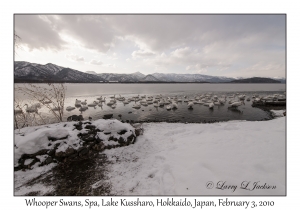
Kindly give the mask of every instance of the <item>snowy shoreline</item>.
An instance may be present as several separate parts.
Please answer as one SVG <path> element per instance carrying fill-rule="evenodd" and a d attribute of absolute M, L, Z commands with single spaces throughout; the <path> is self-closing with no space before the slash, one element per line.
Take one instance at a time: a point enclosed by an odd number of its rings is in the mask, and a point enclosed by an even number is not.
<path fill-rule="evenodd" d="M 232 121 L 209 124 L 156 123 L 143 123 L 144 134 L 138 137 L 135 143 L 128 146 L 103 150 L 102 154 L 106 154 L 108 162 L 105 166 L 106 174 L 106 180 L 94 180 L 90 187 L 94 189 L 100 183 L 104 182 L 110 185 L 110 195 L 285 195 L 286 153 L 285 146 L 286 118 L 282 114 L 277 112 L 274 117 L 280 117 L 269 121 Z M 51 164 L 25 171 L 15 171 L 15 195 L 25 195 L 30 192 L 39 190 L 39 195 L 44 195 L 55 190 L 53 186 L 44 186 L 42 182 L 29 186 L 25 186 L 25 182 L 44 173 L 51 173 L 51 169 L 57 165 L 52 163 Z"/>
<path fill-rule="evenodd" d="M 128 148 L 120 148 L 105 151 L 109 159 L 115 163 L 111 165 L 110 178 L 112 184 L 112 193 L 123 195 L 285 195 L 285 128 L 285 116 L 274 120 L 257 122 L 242 121 L 233 121 L 224 123 L 206 124 L 182 124 L 154 123 L 144 124 L 145 134 L 139 137 L 136 143 Z M 276 185 L 276 189 L 256 189 L 260 186 L 265 184 L 272 187 Z M 254 190 L 241 189 L 241 185 L 246 185 L 245 181 L 249 182 L 247 187 L 252 189 L 257 186 Z M 209 190 L 210 186 L 205 186 L 211 182 L 215 185 Z"/>

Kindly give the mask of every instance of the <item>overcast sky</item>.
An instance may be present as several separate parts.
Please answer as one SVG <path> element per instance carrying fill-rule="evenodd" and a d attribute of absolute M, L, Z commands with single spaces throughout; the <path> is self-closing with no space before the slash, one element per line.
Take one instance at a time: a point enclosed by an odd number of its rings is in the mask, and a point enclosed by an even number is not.
<path fill-rule="evenodd" d="M 82 71 L 94 71 L 98 73 L 132 73 L 138 71 L 145 74 L 158 73 L 197 73 L 217 76 L 240 77 L 262 76 L 269 77 L 285 77 L 285 27 L 285 15 L 15 15 L 15 31 L 21 38 L 21 48 L 17 52 L 14 60 L 44 64 L 52 63 Z"/>

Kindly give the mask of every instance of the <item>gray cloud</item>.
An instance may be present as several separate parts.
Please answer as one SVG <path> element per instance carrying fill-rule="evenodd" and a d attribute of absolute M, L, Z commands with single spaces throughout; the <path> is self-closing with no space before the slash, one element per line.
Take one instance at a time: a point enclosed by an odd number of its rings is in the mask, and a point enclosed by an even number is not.
<path fill-rule="evenodd" d="M 20 43 L 25 44 L 31 49 L 48 49 L 61 50 L 66 43 L 62 40 L 57 32 L 53 27 L 50 22 L 38 15 L 15 15 L 15 30 L 16 34 L 21 37 Z"/>
<path fill-rule="evenodd" d="M 285 15 L 279 15 L 59 15 L 55 16 L 15 15 L 15 30 L 22 39 L 22 43 L 26 44 L 31 49 L 54 49 L 59 51 L 69 46 L 60 36 L 66 35 L 79 42 L 83 48 L 97 51 L 101 53 L 117 52 L 120 59 L 124 55 L 124 60 L 130 56 L 133 58 L 132 62 L 139 62 L 134 65 L 144 66 L 143 64 L 159 66 L 166 68 L 188 71 L 201 71 L 206 69 L 208 74 L 211 68 L 219 70 L 228 75 L 240 72 L 258 74 L 259 70 L 262 74 L 272 68 L 284 75 L 285 67 Z M 90 61 L 91 64 L 99 65 L 97 61 Z M 110 59 L 117 59 L 111 55 Z"/>
<path fill-rule="evenodd" d="M 146 57 L 150 56 L 155 55 L 154 53 L 141 50 L 137 50 L 139 51 L 134 51 L 132 54 L 132 56 L 133 58 Z"/>
<path fill-rule="evenodd" d="M 90 61 L 90 64 L 97 65 L 101 65 L 104 63 L 102 62 L 98 60 L 98 61 L 93 59 L 93 60 Z"/>
<path fill-rule="evenodd" d="M 69 54 L 71 55 L 66 55 L 66 56 L 69 60 L 77 62 L 82 62 L 86 60 L 81 56 L 74 54 Z"/>

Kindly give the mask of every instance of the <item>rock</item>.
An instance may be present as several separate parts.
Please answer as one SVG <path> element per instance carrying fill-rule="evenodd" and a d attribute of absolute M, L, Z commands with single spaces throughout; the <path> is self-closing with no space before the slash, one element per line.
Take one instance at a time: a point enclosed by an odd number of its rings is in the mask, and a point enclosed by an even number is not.
<path fill-rule="evenodd" d="M 49 141 L 54 141 L 66 139 L 68 138 L 68 134 L 67 136 L 61 138 L 49 137 L 48 138 Z"/>
<path fill-rule="evenodd" d="M 131 111 L 127 113 L 129 114 L 133 113 L 131 112 Z"/>
<path fill-rule="evenodd" d="M 80 121 L 79 123 L 75 124 L 74 125 L 77 130 L 82 130 L 82 122 Z"/>
<path fill-rule="evenodd" d="M 104 148 L 107 149 L 111 149 L 112 147 L 112 145 L 108 145 Z"/>
<path fill-rule="evenodd" d="M 55 149 L 52 149 L 48 151 L 48 155 L 53 157 L 54 155 L 55 157 Z"/>
<path fill-rule="evenodd" d="M 75 115 L 71 115 L 73 116 L 69 116 L 67 119 L 67 121 L 83 121 L 84 120 L 82 115 L 77 115 L 79 116 Z"/>
<path fill-rule="evenodd" d="M 114 114 L 107 114 L 103 116 L 103 119 L 111 119 L 113 115 Z"/>
<path fill-rule="evenodd" d="M 143 132 L 141 128 L 137 129 L 135 129 L 135 135 L 138 136 L 142 134 Z"/>
<path fill-rule="evenodd" d="M 41 164 L 46 165 L 47 165 L 51 163 L 52 163 L 53 159 L 50 155 L 49 157 L 47 157 L 45 161 Z"/>
<path fill-rule="evenodd" d="M 65 157 L 69 156 L 75 152 L 75 150 L 71 147 L 69 147 L 65 150 L 67 151 L 61 151 L 57 152 L 56 150 L 55 157 Z"/>
<path fill-rule="evenodd" d="M 121 114 L 118 115 L 121 119 L 122 115 Z"/>
<path fill-rule="evenodd" d="M 111 134 L 111 132 L 104 132 L 105 135 L 107 135 Z"/>
<path fill-rule="evenodd" d="M 92 148 L 97 151 L 101 151 L 104 150 L 105 147 L 103 143 L 102 142 L 98 144 L 95 144 Z"/>
<path fill-rule="evenodd" d="M 128 146 L 131 142 L 131 144 L 135 143 L 136 137 L 135 138 L 134 134 L 130 135 L 127 139 L 127 144 Z"/>
<path fill-rule="evenodd" d="M 96 140 L 95 135 L 96 134 L 88 134 L 90 135 L 86 135 L 81 138 L 82 140 L 88 142 Z"/>
<path fill-rule="evenodd" d="M 17 165 L 19 166 L 14 167 L 14 171 L 18 171 L 23 169 L 23 166 L 21 165 Z"/>
<path fill-rule="evenodd" d="M 286 116 L 286 112 L 283 112 L 283 115 Z"/>
<path fill-rule="evenodd" d="M 66 156 L 68 156 L 74 153 L 75 151 L 72 147 L 68 147 L 65 152 Z"/>
<path fill-rule="evenodd" d="M 96 127 L 97 126 L 91 125 L 86 125 L 85 128 L 86 129 L 94 130 Z"/>
<path fill-rule="evenodd" d="M 128 131 L 126 130 L 122 130 L 116 133 L 120 134 L 118 135 L 122 135 L 126 133 Z"/>
<path fill-rule="evenodd" d="M 123 137 L 120 137 L 118 140 L 119 144 L 123 145 L 126 144 L 126 143 Z"/>
<path fill-rule="evenodd" d="M 91 121 L 92 119 L 92 117 L 87 118 Z"/>
<path fill-rule="evenodd" d="M 49 150 L 47 149 L 43 149 L 35 153 L 31 154 L 22 154 L 22 155 L 19 161 L 22 159 L 34 158 L 38 155 L 43 155 L 47 154 Z"/>

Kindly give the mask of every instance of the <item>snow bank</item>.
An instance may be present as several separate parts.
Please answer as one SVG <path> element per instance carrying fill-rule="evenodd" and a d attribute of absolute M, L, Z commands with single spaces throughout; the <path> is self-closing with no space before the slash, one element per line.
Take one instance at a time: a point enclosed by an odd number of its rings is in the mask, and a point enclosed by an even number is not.
<path fill-rule="evenodd" d="M 53 190 L 52 186 L 45 186 L 39 183 L 33 184 L 27 184 L 27 182 L 44 174 L 51 173 L 51 169 L 65 159 L 76 159 L 85 158 L 90 154 L 97 153 L 107 148 L 111 148 L 115 146 L 124 146 L 133 143 L 136 137 L 135 132 L 135 128 L 129 124 L 121 122 L 117 120 L 106 120 L 100 119 L 92 122 L 87 121 L 79 122 L 67 122 L 48 125 L 39 126 L 24 128 L 19 130 L 15 130 L 15 141 L 14 160 L 15 170 L 14 174 L 15 190 L 15 195 L 22 195 L 36 191 L 42 195 Z"/>
<path fill-rule="evenodd" d="M 14 164 L 17 165 L 20 158 L 22 154 L 33 154 L 41 150 L 45 149 L 49 150 L 54 148 L 56 143 L 60 143 L 56 150 L 56 152 L 62 152 L 66 151 L 70 147 L 76 150 L 80 147 L 82 140 L 78 136 L 79 133 L 86 133 L 89 131 L 87 129 L 77 130 L 74 125 L 77 122 L 65 122 L 63 123 L 59 123 L 47 125 L 24 128 L 19 130 L 15 130 L 15 145 Z M 108 120 L 100 119 L 89 123 L 102 131 L 97 133 L 98 137 L 103 140 L 105 145 L 115 145 L 119 143 L 112 141 L 108 141 L 110 137 L 120 139 L 118 138 L 123 137 L 125 142 L 130 135 L 135 135 L 135 129 L 129 124 L 121 122 L 117 120 Z M 37 159 L 44 160 L 48 157 L 47 156 L 43 156 Z M 105 135 L 104 132 L 109 132 L 109 135 Z M 123 134 L 119 134 L 120 131 L 123 131 Z M 55 144 L 52 139 L 55 139 Z M 29 160 L 25 162 L 28 164 Z"/>
<path fill-rule="evenodd" d="M 188 124 L 152 123 L 144 124 L 144 135 L 139 137 L 134 145 L 104 151 L 113 163 L 110 167 L 108 175 L 112 184 L 112 194 L 123 195 L 285 195 L 285 116 L 274 120 L 257 122 L 243 121 L 231 121 L 223 123 L 205 124 Z M 246 190 L 240 188 L 243 181 L 249 182 L 248 188 L 252 188 L 255 181 L 260 185 L 276 186 L 276 189 L 264 189 Z M 216 187 L 222 188 L 222 182 L 224 187 L 229 186 L 237 186 L 236 190 L 228 189 L 216 189 Z M 207 184 L 210 180 L 214 184 L 212 189 L 207 189 Z"/>

